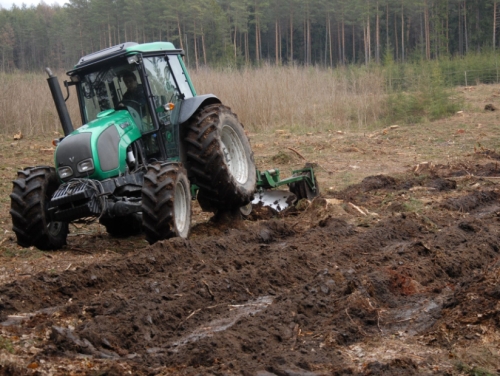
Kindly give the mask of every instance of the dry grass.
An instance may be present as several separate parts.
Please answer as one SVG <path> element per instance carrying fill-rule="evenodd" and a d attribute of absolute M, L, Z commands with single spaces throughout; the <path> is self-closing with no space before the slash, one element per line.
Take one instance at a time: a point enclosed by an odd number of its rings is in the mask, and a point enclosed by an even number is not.
<path fill-rule="evenodd" d="M 40 73 L 36 74 L 30 73 L 15 73 L 13 74 L 0 74 L 0 86 L 2 90 L 0 93 L 0 132 L 10 134 L 21 131 L 24 135 L 45 134 L 53 132 L 62 132 L 59 120 L 46 79 L 46 75 Z M 74 91 L 68 101 L 70 114 L 76 126 L 81 125 L 77 103 Z M 64 80 L 64 73 L 58 73 L 61 82 Z M 63 87 L 64 96 L 66 92 Z"/>
<path fill-rule="evenodd" d="M 233 70 L 226 71 L 206 69 L 191 72 L 198 94 L 211 93 L 216 95 L 235 112 L 250 131 L 259 132 L 284 129 L 298 133 L 336 129 L 355 131 L 367 129 L 368 125 L 376 123 L 383 114 L 385 99 L 383 79 L 381 74 L 349 69 L 331 70 L 315 68 L 265 66 L 259 69 Z M 10 134 L 20 131 L 28 135 L 62 132 L 59 121 L 46 80 L 46 75 L 41 73 L 35 74 L 13 73 L 15 74 L 0 74 L 0 85 L 3 89 L 0 95 L 0 132 Z M 81 125 L 74 89 L 71 89 L 72 93 L 68 102 L 69 111 L 75 126 Z M 64 72 L 58 72 L 61 84 L 66 77 Z M 63 89 L 63 96 L 67 92 Z"/>
<path fill-rule="evenodd" d="M 198 93 L 213 93 L 233 109 L 245 126 L 252 131 L 259 132 L 283 128 L 296 132 L 303 132 L 338 129 L 355 131 L 366 129 L 368 125 L 376 123 L 383 114 L 386 95 L 383 76 L 379 73 L 373 73 L 360 70 L 341 69 L 337 70 L 314 68 L 264 66 L 258 69 L 230 70 L 219 70 L 205 69 L 191 72 L 191 75 Z"/>

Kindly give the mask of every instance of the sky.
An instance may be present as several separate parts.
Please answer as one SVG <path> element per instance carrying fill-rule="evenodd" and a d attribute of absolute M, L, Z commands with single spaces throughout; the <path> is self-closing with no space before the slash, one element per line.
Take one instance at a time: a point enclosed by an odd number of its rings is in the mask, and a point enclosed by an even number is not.
<path fill-rule="evenodd" d="M 23 3 L 27 5 L 26 6 L 30 7 L 32 5 L 36 6 L 37 5 L 42 1 L 40 0 L 0 0 L 0 6 L 5 9 L 11 9 L 14 3 L 17 7 L 21 7 Z M 56 3 L 62 6 L 65 3 L 70 1 L 68 0 L 44 0 L 45 4 L 52 5 Z"/>

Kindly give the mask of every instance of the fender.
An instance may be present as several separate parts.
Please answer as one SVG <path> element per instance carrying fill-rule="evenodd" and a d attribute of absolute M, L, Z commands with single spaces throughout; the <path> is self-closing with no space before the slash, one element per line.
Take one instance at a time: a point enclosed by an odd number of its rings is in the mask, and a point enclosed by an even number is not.
<path fill-rule="evenodd" d="M 215 95 L 211 94 L 207 94 L 205 95 L 201 95 L 186 99 L 182 102 L 179 117 L 179 124 L 182 124 L 189 120 L 194 113 L 201 107 L 206 105 L 218 103 L 222 103 Z"/>

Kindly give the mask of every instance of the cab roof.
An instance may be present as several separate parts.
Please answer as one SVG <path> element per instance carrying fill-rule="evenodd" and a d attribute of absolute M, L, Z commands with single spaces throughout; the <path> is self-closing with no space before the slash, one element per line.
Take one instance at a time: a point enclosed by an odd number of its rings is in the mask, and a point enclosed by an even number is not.
<path fill-rule="evenodd" d="M 78 62 L 71 71 L 67 72 L 69 76 L 81 68 L 100 63 L 107 60 L 117 57 L 121 57 L 130 56 L 139 53 L 170 52 L 177 53 L 183 53 L 181 49 L 176 49 L 172 42 L 156 42 L 140 44 L 133 42 L 126 42 L 81 57 Z"/>

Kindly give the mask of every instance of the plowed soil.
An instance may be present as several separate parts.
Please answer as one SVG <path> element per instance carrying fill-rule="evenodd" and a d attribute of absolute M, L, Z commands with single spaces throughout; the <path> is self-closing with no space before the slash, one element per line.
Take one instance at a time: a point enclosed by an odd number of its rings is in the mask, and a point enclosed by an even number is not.
<path fill-rule="evenodd" d="M 318 154 L 318 150 L 329 155 L 335 147 L 325 140 L 322 149 L 297 149 L 297 145 L 320 143 L 325 134 L 313 139 L 306 135 L 284 140 L 278 146 L 293 162 L 275 160 L 255 150 L 260 165 L 277 163 L 284 167 L 302 163 L 302 158 L 316 162 L 322 195 L 311 202 L 305 201 L 280 213 L 256 206 L 249 218 L 217 223 L 195 206 L 193 232 L 188 240 L 175 238 L 148 246 L 141 236 L 118 239 L 110 237 L 98 224 L 74 224 L 66 248 L 52 253 L 17 247 L 8 222 L 8 190 L 3 204 L 2 277 L 0 288 L 0 374 L 11 375 L 208 375 L 449 375 L 498 374 L 500 370 L 500 167 L 493 150 L 474 150 L 474 141 L 465 139 L 452 159 L 449 154 L 424 161 L 411 155 L 393 160 L 369 153 L 363 157 L 385 167 L 385 173 L 370 174 L 371 167 L 362 170 L 364 177 L 339 187 L 342 170 Z M 19 157 L 16 165 L 4 169 L 4 186 L 11 186 L 8 177 L 20 163 L 29 163 L 33 157 Z M 379 145 L 375 136 L 355 145 L 358 150 L 368 150 L 370 144 Z M 3 153 L 14 147 L 6 140 Z"/>

